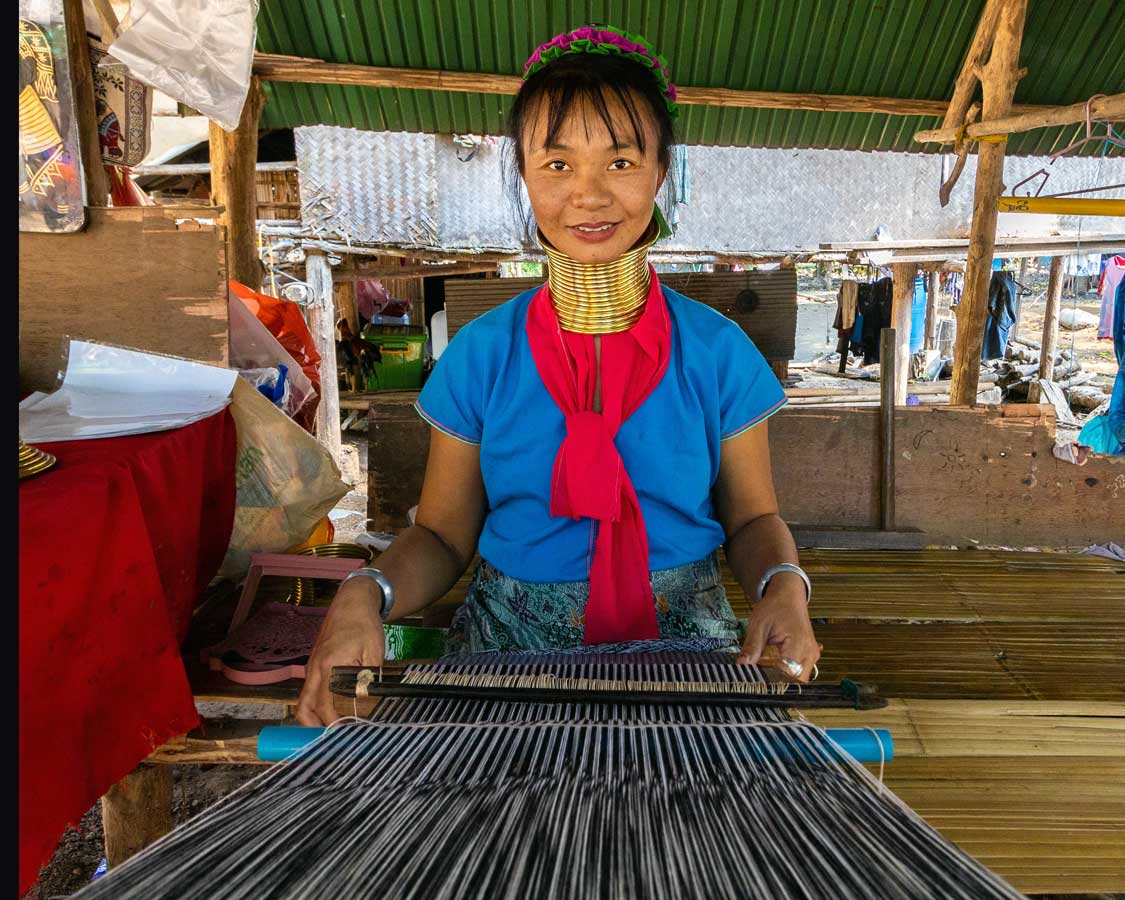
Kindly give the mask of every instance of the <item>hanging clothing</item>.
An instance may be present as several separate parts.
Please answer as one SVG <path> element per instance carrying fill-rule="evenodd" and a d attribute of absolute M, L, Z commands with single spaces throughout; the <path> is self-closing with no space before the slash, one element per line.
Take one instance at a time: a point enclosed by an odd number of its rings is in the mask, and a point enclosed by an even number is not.
<path fill-rule="evenodd" d="M 489 506 L 479 541 L 479 553 L 491 566 L 513 578 L 530 582 L 571 582 L 589 579 L 597 528 L 596 520 L 551 516 L 550 503 L 554 456 L 566 435 L 566 419 L 538 374 L 526 332 L 528 308 L 539 288 L 533 288 L 460 328 L 442 355 L 417 399 L 416 410 L 433 426 L 459 440 L 480 446 L 480 464 Z M 622 423 L 613 441 L 633 484 L 647 531 L 650 570 L 666 569 L 703 559 L 723 543 L 724 533 L 713 512 L 710 493 L 717 477 L 721 444 L 759 423 L 785 405 L 785 393 L 765 359 L 738 325 L 707 306 L 662 286 L 672 329 L 667 372 L 642 405 Z"/>
<path fill-rule="evenodd" d="M 1001 358 L 1005 355 L 1009 334 L 1017 315 L 1015 274 L 1009 271 L 993 271 L 991 277 L 989 287 L 989 314 L 984 335 L 981 359 L 986 360 Z"/>
<path fill-rule="evenodd" d="M 837 308 L 834 328 L 838 331 L 853 328 L 857 310 L 857 282 L 852 279 L 847 279 L 842 282 L 837 294 Z"/>
<path fill-rule="evenodd" d="M 1114 296 L 1114 330 L 1113 337 L 1115 354 L 1119 367 L 1107 413 L 1092 418 L 1085 423 L 1076 442 L 1090 447 L 1097 453 L 1116 455 L 1125 455 L 1125 278 L 1118 283 Z"/>
<path fill-rule="evenodd" d="M 893 294 L 893 283 L 891 278 L 882 278 L 872 283 L 857 285 L 857 316 L 851 336 L 851 348 L 853 353 L 863 355 L 863 366 L 879 362 L 881 329 L 891 325 Z"/>
<path fill-rule="evenodd" d="M 1117 288 L 1125 278 L 1125 256 L 1119 255 L 1113 255 L 1107 260 L 1100 279 L 1099 292 L 1101 299 L 1098 334 L 1099 339 L 1113 340 L 1114 328 L 1115 299 Z"/>

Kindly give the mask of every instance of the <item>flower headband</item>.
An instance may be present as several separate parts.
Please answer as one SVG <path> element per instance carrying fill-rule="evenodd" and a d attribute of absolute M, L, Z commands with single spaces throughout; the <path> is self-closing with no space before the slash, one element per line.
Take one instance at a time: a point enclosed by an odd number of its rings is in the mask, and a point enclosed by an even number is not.
<path fill-rule="evenodd" d="M 661 90 L 670 116 L 675 120 L 679 114 L 679 108 L 676 102 L 676 88 L 671 81 L 667 62 L 645 38 L 625 32 L 611 26 L 593 25 L 576 29 L 568 33 L 560 34 L 538 47 L 525 63 L 523 78 L 525 80 L 553 60 L 568 54 L 585 53 L 616 54 L 636 61 L 651 71 Z"/>

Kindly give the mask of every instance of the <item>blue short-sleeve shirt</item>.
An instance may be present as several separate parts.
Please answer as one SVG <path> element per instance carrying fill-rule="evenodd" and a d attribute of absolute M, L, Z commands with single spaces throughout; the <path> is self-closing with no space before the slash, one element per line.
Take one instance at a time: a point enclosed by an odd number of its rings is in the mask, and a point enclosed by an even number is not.
<path fill-rule="evenodd" d="M 553 462 L 565 434 L 565 419 L 538 375 L 525 329 L 527 309 L 538 288 L 526 291 L 461 328 L 442 355 L 416 402 L 417 410 L 428 423 L 456 439 L 480 446 L 480 463 L 489 506 L 478 547 L 481 557 L 508 576 L 531 582 L 581 581 L 588 579 L 597 528 L 595 520 L 553 517 L 548 513 Z M 671 321 L 672 345 L 667 373 L 641 406 L 622 425 L 614 441 L 638 496 L 648 535 L 650 568 L 658 571 L 702 559 L 723 544 L 724 532 L 714 516 L 710 493 L 719 471 L 720 443 L 763 421 L 786 404 L 785 392 L 762 355 L 738 325 L 707 306 L 663 286 Z"/>

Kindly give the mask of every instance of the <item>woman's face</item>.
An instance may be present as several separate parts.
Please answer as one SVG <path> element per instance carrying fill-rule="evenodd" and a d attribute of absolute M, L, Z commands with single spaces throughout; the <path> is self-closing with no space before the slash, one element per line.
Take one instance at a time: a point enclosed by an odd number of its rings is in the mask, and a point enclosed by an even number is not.
<path fill-rule="evenodd" d="M 636 109 L 645 129 L 645 152 L 636 147 L 632 122 L 619 100 L 607 98 L 607 106 L 620 142 L 616 147 L 609 130 L 595 110 L 576 104 L 551 144 L 545 145 L 547 130 L 547 103 L 540 103 L 524 135 L 524 179 L 538 227 L 555 248 L 579 262 L 592 263 L 612 261 L 627 252 L 643 236 L 652 219 L 655 198 L 663 179 L 657 159 L 658 136 L 642 99 L 637 98 Z"/>

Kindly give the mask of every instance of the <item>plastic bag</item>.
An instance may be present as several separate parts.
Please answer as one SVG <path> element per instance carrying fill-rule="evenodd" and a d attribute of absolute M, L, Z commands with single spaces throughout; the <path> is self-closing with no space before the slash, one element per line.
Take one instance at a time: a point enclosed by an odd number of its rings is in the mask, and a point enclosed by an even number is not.
<path fill-rule="evenodd" d="M 109 48 L 109 55 L 126 66 L 135 78 L 161 91 L 211 119 L 228 131 L 236 130 L 249 87 L 256 36 L 257 0 L 132 0 L 118 37 Z"/>
<path fill-rule="evenodd" d="M 289 380 L 287 376 L 288 366 L 281 364 L 275 367 L 244 369 L 239 369 L 239 375 L 258 390 L 261 394 L 289 417 L 293 418 L 291 410 L 293 394 Z"/>
<path fill-rule="evenodd" d="M 301 425 L 307 425 L 306 417 L 302 414 L 307 404 L 311 404 L 314 415 L 317 402 L 317 391 L 299 364 L 238 296 L 232 290 L 228 296 L 228 306 L 230 334 L 230 364 L 259 387 L 266 384 L 276 385 L 278 369 L 284 369 L 286 373 L 287 396 L 281 408 L 292 418 L 297 419 Z M 266 372 L 273 372 L 272 379 Z"/>
<path fill-rule="evenodd" d="M 219 574 L 229 578 L 242 577 L 249 568 L 251 555 L 256 552 L 281 552 L 308 539 L 324 517 L 348 491 L 338 468 L 327 451 L 310 435 L 286 416 L 244 379 L 238 378 L 233 389 L 231 410 L 238 432 L 236 472 L 236 510 L 231 542 Z"/>

